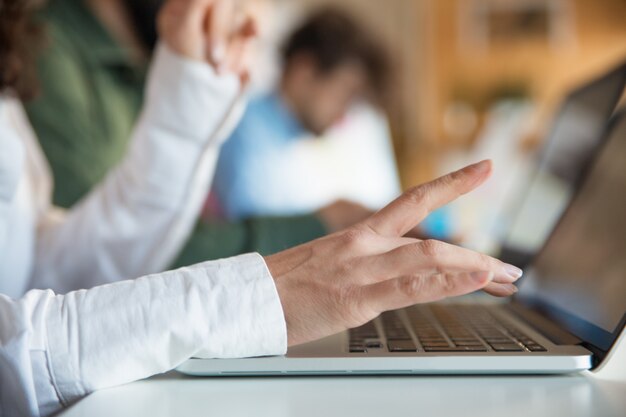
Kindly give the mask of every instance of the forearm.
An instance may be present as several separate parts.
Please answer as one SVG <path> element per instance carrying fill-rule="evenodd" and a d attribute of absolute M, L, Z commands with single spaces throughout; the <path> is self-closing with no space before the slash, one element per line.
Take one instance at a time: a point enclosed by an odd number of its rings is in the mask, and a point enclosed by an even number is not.
<path fill-rule="evenodd" d="M 145 107 L 135 130 L 127 156 L 117 168 L 79 204 L 62 216 L 48 216 L 39 227 L 38 260 L 34 274 L 36 287 L 53 289 L 62 292 L 114 281 L 120 277 L 130 278 L 163 270 L 178 252 L 189 234 L 197 217 L 211 180 L 220 143 L 234 123 L 239 111 L 235 109 L 239 90 L 238 80 L 233 76 L 219 76 L 205 63 L 187 60 L 174 54 L 162 46 L 157 53 L 149 79 Z"/>
<path fill-rule="evenodd" d="M 286 351 L 286 331 L 282 309 L 272 278 L 262 258 L 256 253 L 141 278 L 133 281 L 125 281 L 64 295 L 55 295 L 50 291 L 33 291 L 20 301 L 25 320 L 32 329 L 28 345 L 31 358 L 35 352 L 45 352 L 48 367 L 31 367 L 34 372 L 48 371 L 49 375 L 33 374 L 33 379 L 41 381 L 50 380 L 60 405 L 67 405 L 92 391 L 129 382 L 169 370 L 191 357 L 230 358 L 282 354 Z M 41 407 L 54 408 L 40 401 L 51 401 L 49 397 L 36 399 Z M 0 309 L 6 308 L 7 299 L 0 299 Z"/>

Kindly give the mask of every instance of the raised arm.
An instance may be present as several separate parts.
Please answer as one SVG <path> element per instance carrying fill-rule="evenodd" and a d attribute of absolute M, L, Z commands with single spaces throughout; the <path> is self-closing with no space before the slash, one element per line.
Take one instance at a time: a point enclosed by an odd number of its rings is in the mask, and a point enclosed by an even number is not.
<path fill-rule="evenodd" d="M 239 58 L 242 47 L 254 32 L 248 21 L 233 33 L 230 27 L 216 31 L 215 27 L 222 27 L 223 12 L 216 11 L 231 3 L 217 0 L 170 0 L 161 12 L 159 26 L 162 37 L 148 78 L 145 105 L 135 130 L 127 156 L 88 196 L 71 210 L 66 212 L 50 210 L 39 225 L 36 263 L 31 286 L 63 292 L 114 281 L 122 277 L 131 278 L 163 270 L 174 258 L 191 232 L 210 184 L 220 144 L 237 120 L 237 100 L 243 75 Z M 226 50 L 228 54 L 214 54 L 215 45 L 222 45 L 216 50 Z"/>

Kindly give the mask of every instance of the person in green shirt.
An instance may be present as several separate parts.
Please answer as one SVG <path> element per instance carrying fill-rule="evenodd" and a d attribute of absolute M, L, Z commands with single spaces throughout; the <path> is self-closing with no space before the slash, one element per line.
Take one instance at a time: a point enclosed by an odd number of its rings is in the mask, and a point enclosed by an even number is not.
<path fill-rule="evenodd" d="M 121 160 L 126 150 L 131 131 L 140 111 L 147 66 L 156 38 L 154 18 L 162 0 L 56 0 L 48 3 L 38 16 L 44 24 L 48 39 L 38 63 L 40 93 L 37 99 L 26 104 L 27 113 L 50 163 L 56 186 L 53 195 L 54 204 L 67 208 L 75 204 Z M 306 242 L 361 220 L 369 214 L 367 210 L 348 202 L 337 202 L 311 215 L 280 218 L 253 218 L 237 222 L 228 222 L 216 219 L 200 219 L 188 241 L 171 267 L 176 267 L 253 251 L 266 255 Z"/>

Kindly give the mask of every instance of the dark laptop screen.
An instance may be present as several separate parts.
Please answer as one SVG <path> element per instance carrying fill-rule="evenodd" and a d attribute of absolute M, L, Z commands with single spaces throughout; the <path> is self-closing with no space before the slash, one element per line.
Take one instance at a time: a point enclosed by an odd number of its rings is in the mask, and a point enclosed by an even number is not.
<path fill-rule="evenodd" d="M 533 255 L 540 249 L 569 202 L 579 175 L 584 166 L 593 155 L 603 130 L 613 111 L 622 93 L 626 79 L 626 65 L 622 65 L 599 79 L 571 93 L 563 104 L 557 116 L 545 146 L 542 150 L 538 164 L 521 202 L 514 210 L 513 219 L 503 243 L 503 251 L 517 252 Z"/>
<path fill-rule="evenodd" d="M 603 349 L 608 348 L 623 324 L 626 311 L 626 116 L 623 112 L 610 128 L 607 141 L 591 165 L 573 201 L 546 244 L 534 262 L 528 276 L 521 286 L 520 297 L 535 300 L 556 314 L 571 332 Z"/>

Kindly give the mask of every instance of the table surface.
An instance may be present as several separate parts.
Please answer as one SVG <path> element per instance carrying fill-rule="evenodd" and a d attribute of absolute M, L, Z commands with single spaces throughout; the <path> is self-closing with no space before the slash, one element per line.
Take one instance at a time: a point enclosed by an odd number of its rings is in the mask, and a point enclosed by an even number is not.
<path fill-rule="evenodd" d="M 110 417 L 196 417 L 226 416 L 231 417 L 343 417 L 420 416 L 542 417 L 626 417 L 626 329 L 613 350 L 613 354 L 603 368 L 594 373 L 588 372 L 566 375 L 539 376 L 370 376 L 312 377 L 279 376 L 269 377 L 219 377 L 209 378 L 189 377 L 173 372 L 123 386 L 99 391 L 90 395 L 62 413 L 60 417 Z"/>
<path fill-rule="evenodd" d="M 408 416 L 464 416 L 503 417 L 607 416 L 626 417 L 626 381 L 613 381 L 596 378 L 589 373 L 552 376 L 445 376 L 305 377 L 251 377 L 197 378 L 171 373 L 119 387 L 103 390 L 90 395 L 63 413 L 63 417 L 88 416 L 92 417 L 109 416 L 123 417 L 208 416 L 272 416 L 325 417 L 342 416 L 376 417 L 393 415 Z"/>

